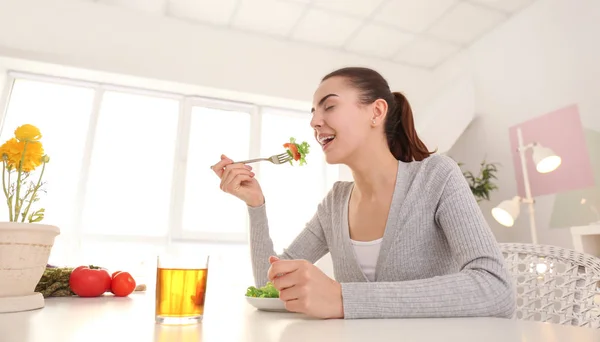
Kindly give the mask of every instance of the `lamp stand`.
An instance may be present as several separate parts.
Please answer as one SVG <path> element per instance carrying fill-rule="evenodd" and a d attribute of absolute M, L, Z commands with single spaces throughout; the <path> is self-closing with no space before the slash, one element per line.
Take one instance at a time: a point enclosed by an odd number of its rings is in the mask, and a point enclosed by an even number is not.
<path fill-rule="evenodd" d="M 518 150 L 520 157 L 524 181 L 525 195 L 526 197 L 522 199 L 522 202 L 528 204 L 529 214 L 530 229 L 532 241 L 533 244 L 537 244 L 537 233 L 535 220 L 535 216 L 534 201 L 532 197 L 526 162 L 525 154 L 527 149 L 533 147 L 533 144 L 528 145 L 524 145 L 523 140 L 521 128 L 517 128 Z"/>

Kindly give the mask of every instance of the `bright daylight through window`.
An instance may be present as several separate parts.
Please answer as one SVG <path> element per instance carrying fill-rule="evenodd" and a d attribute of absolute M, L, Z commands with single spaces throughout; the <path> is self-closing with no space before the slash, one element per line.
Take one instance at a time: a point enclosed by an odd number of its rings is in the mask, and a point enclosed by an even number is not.
<path fill-rule="evenodd" d="M 85 233 L 112 235 L 153 236 L 165 236 L 168 232 L 171 185 L 179 109 L 177 100 L 106 91 L 103 95 L 94 136 L 82 217 L 82 228 Z"/>
<path fill-rule="evenodd" d="M 182 236 L 194 236 L 226 234 L 232 234 L 233 238 L 238 237 L 245 240 L 247 221 L 247 211 L 244 203 L 238 199 L 220 190 L 219 185 L 219 180 L 209 167 L 218 161 L 222 153 L 235 160 L 244 160 L 250 157 L 250 145 L 251 115 L 250 111 L 232 111 L 194 106 L 191 112 L 191 123 L 189 127 L 189 144 L 187 156 L 187 164 L 185 180 L 185 192 L 183 213 Z"/>
<path fill-rule="evenodd" d="M 15 128 L 26 123 L 36 125 L 42 131 L 46 152 L 51 158 L 44 176 L 47 192 L 41 195 L 41 206 L 47 210 L 43 223 L 58 225 L 61 231 L 50 259 L 51 263 L 62 265 L 86 263 L 101 264 L 106 267 L 119 263 L 124 252 L 134 257 L 129 262 L 134 264 L 149 260 L 169 246 L 184 249 L 199 243 L 217 253 L 228 253 L 235 244 L 244 248 L 247 242 L 248 224 L 247 210 L 243 202 L 219 189 L 219 180 L 209 168 L 224 154 L 235 160 L 271 156 L 285 151 L 283 144 L 293 137 L 299 142 L 307 141 L 311 146 L 306 165 L 275 165 L 267 162 L 252 164 L 265 194 L 273 242 L 278 253 L 291 242 L 315 212 L 317 206 L 338 176 L 338 168 L 326 165 L 322 152 L 312 133 L 309 113 L 176 95 L 103 85 L 90 82 L 68 81 L 16 73 L 8 82 L 10 90 L 0 138 L 6 140 L 12 135 Z M 230 247 L 213 248 L 223 243 Z"/>

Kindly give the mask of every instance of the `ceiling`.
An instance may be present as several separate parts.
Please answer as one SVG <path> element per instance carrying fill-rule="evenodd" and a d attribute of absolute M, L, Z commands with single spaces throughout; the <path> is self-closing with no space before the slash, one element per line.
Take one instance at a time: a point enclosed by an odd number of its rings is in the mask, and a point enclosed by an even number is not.
<path fill-rule="evenodd" d="M 119 6 L 199 23 L 213 25 L 265 35 L 294 42 L 314 45 L 415 67 L 432 69 L 475 41 L 535 0 L 242 0 L 83 0 Z"/>

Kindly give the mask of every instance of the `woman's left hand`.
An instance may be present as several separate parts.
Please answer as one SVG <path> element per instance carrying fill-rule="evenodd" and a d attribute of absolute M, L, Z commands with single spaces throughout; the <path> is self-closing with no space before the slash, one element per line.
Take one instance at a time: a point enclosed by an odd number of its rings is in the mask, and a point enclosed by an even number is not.
<path fill-rule="evenodd" d="M 285 304 L 286 310 L 301 313 L 320 318 L 344 318 L 341 285 L 337 282 L 326 275 L 317 267 L 311 263 L 305 260 L 281 260 L 275 257 L 270 257 L 271 266 L 268 272 L 268 277 L 275 287 L 280 293 L 280 298 Z"/>

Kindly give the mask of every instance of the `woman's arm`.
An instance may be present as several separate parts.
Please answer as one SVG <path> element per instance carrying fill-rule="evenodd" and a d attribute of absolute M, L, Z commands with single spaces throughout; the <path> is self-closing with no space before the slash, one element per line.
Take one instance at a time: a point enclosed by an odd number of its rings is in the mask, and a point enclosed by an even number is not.
<path fill-rule="evenodd" d="M 322 209 L 323 202 L 313 217 L 301 232 L 281 255 L 276 255 L 274 250 L 272 241 L 269 234 L 269 227 L 265 204 L 258 207 L 248 207 L 250 220 L 250 241 L 251 259 L 256 286 L 264 286 L 268 280 L 267 273 L 270 266 L 269 259 L 270 256 L 276 256 L 281 260 L 303 259 L 314 263 L 328 252 L 328 248 L 322 228 L 320 215 L 327 212 Z"/>
<path fill-rule="evenodd" d="M 430 317 L 492 316 L 503 317 L 512 317 L 516 306 L 515 293 L 510 275 L 504 264 L 504 260 L 496 241 L 461 172 L 457 165 L 451 165 L 447 171 L 448 177 L 436 210 L 435 219 L 439 227 L 444 231 L 454 258 L 460 267 L 459 273 L 425 279 L 397 282 L 375 282 L 341 283 L 342 290 L 344 317 L 349 319 L 354 318 Z"/>

